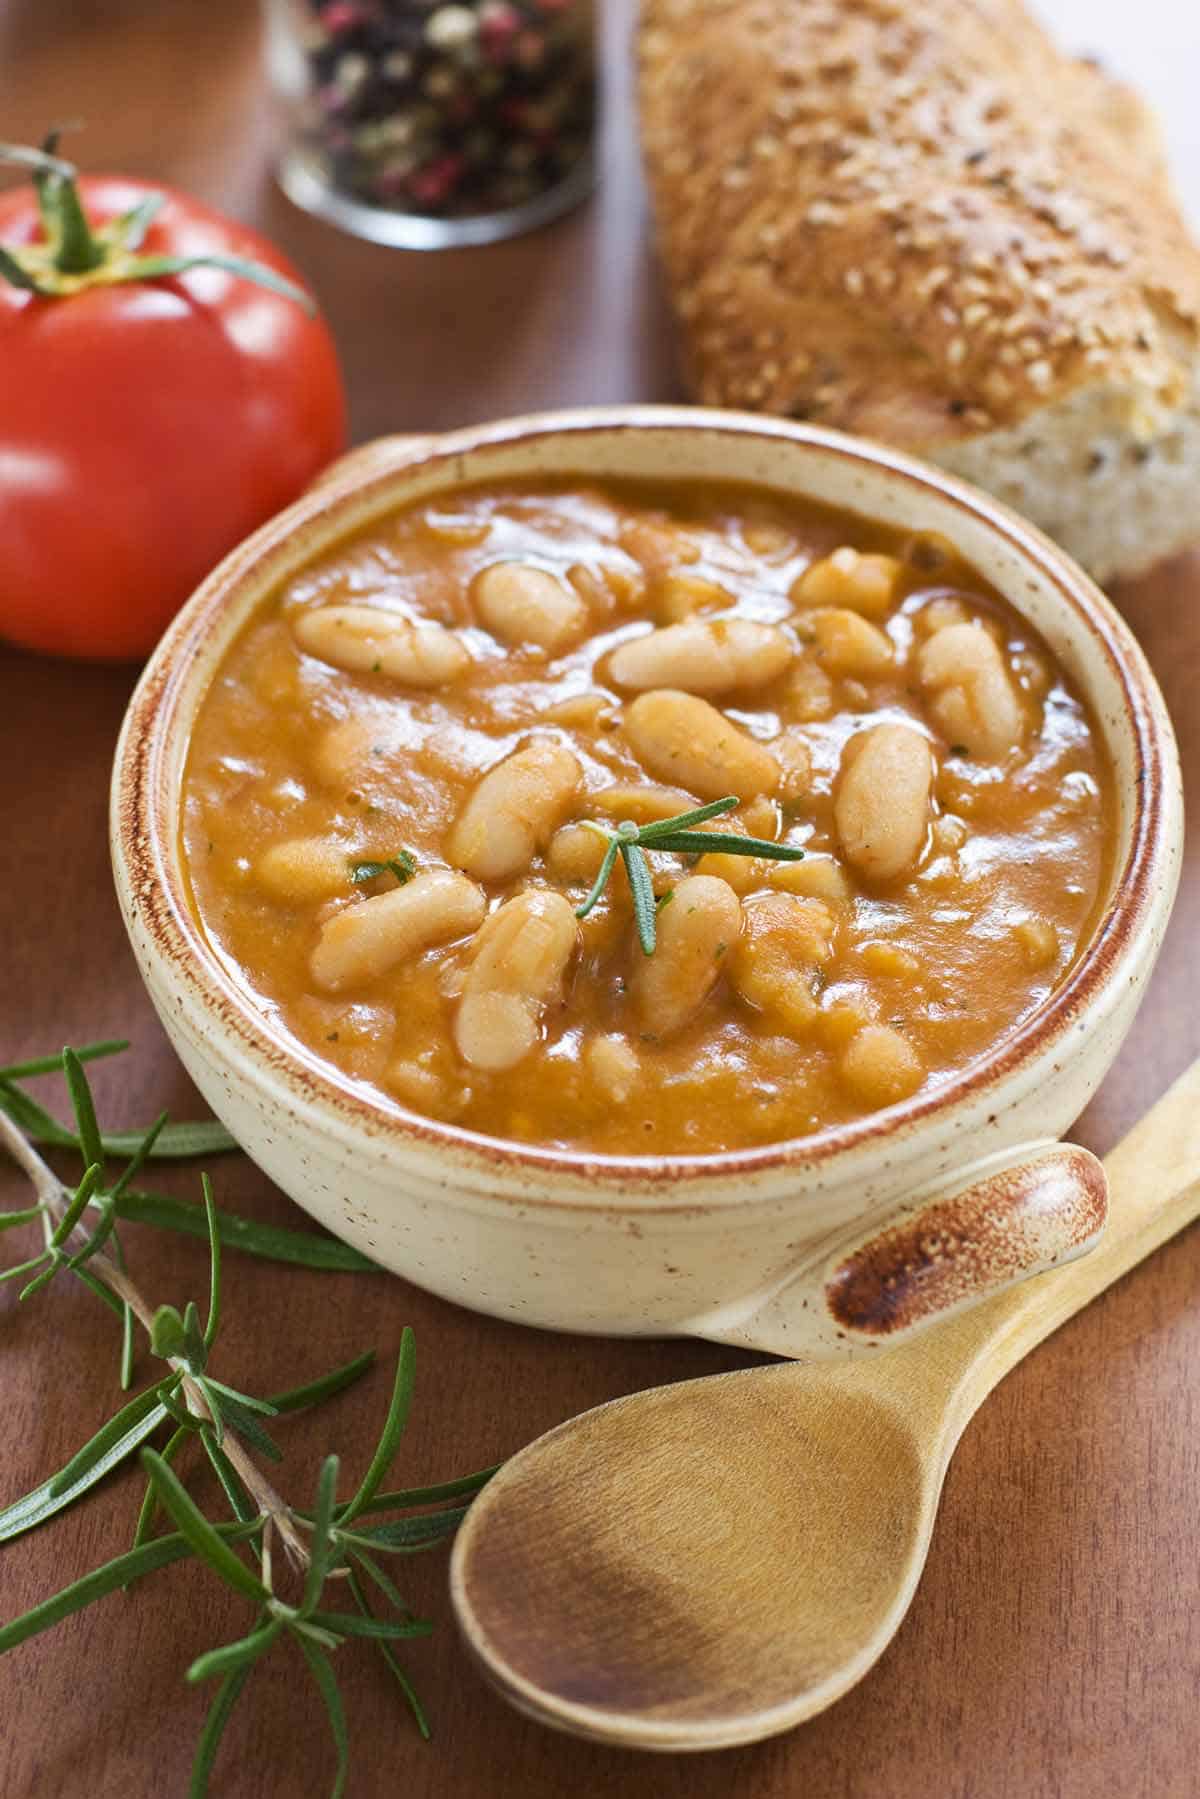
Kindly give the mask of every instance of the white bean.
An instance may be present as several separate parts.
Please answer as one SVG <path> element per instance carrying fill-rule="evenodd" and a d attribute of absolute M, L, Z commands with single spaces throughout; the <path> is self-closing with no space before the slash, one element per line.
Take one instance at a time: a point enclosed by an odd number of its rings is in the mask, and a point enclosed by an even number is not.
<path fill-rule="evenodd" d="M 556 654 L 582 633 L 587 624 L 587 609 L 576 590 L 553 574 L 534 565 L 517 562 L 497 562 L 482 570 L 472 586 L 476 609 L 487 630 L 510 646 L 531 645 Z"/>
<path fill-rule="evenodd" d="M 254 874 L 257 884 L 276 901 L 292 905 L 323 900 L 350 889 L 350 860 L 344 846 L 329 838 L 314 836 L 277 842 L 266 849 L 255 863 Z"/>
<path fill-rule="evenodd" d="M 772 741 L 771 750 L 781 770 L 779 790 L 781 799 L 793 807 L 809 795 L 812 778 L 812 756 L 808 741 L 797 731 L 787 731 Z"/>
<path fill-rule="evenodd" d="M 480 879 L 499 880 L 524 872 L 568 812 L 581 786 L 582 770 L 573 752 L 553 738 L 533 740 L 484 773 L 452 827 L 445 846 L 448 859 Z"/>
<path fill-rule="evenodd" d="M 309 964 L 315 984 L 331 992 L 379 977 L 397 964 L 437 944 L 447 943 L 474 930 L 481 923 L 486 907 L 484 895 L 473 882 L 449 869 L 426 870 L 404 885 L 342 908 L 324 924 Z"/>
<path fill-rule="evenodd" d="M 835 803 L 835 824 L 847 860 L 864 875 L 877 880 L 891 880 L 913 869 L 921 853 L 928 829 L 929 801 L 934 769 L 932 754 L 927 741 L 914 727 L 886 722 L 856 734 L 844 745 Z"/>
<path fill-rule="evenodd" d="M 545 851 L 545 864 L 547 873 L 554 881 L 567 885 L 575 884 L 589 886 L 597 875 L 606 850 L 605 840 L 581 824 L 567 824 L 556 831 L 550 839 Z"/>
<path fill-rule="evenodd" d="M 742 998 L 779 1024 L 789 1034 L 799 1037 L 807 1033 L 816 1019 L 815 974 L 820 964 L 829 957 L 835 925 L 832 913 L 820 899 L 796 897 L 787 893 L 775 893 L 750 902 L 743 910 L 744 931 L 730 961 L 730 981 Z"/>
<path fill-rule="evenodd" d="M 672 623 L 680 622 L 697 613 L 720 611 L 732 606 L 736 602 L 733 593 L 716 583 L 690 572 L 658 574 L 654 584 L 653 592 L 658 613 Z"/>
<path fill-rule="evenodd" d="M 637 1053 L 625 1037 L 615 1033 L 606 1033 L 589 1039 L 585 1048 L 584 1057 L 589 1075 L 604 1095 L 614 1104 L 623 1105 L 627 1103 L 636 1089 L 640 1075 L 640 1063 Z"/>
<path fill-rule="evenodd" d="M 491 915 L 479 932 L 455 1020 L 454 1035 L 460 1057 L 473 1067 L 494 1072 L 514 1067 L 536 1044 L 544 1010 L 561 990 L 564 976 L 580 935 L 571 905 L 559 894 L 533 889 L 512 898 Z"/>
<path fill-rule="evenodd" d="M 869 680 L 880 676 L 891 669 L 894 659 L 893 645 L 885 632 L 856 612 L 846 609 L 831 609 L 817 612 L 812 618 L 811 625 L 820 661 L 825 670 L 837 676 Z"/>
<path fill-rule="evenodd" d="M 918 675 L 922 687 L 930 694 L 930 709 L 940 729 L 952 743 L 964 746 L 974 756 L 999 759 L 1019 745 L 1025 732 L 1025 717 L 999 647 L 984 626 L 975 622 L 951 624 L 935 632 L 922 646 L 918 660 Z"/>
<path fill-rule="evenodd" d="M 694 619 L 656 630 L 620 645 L 609 659 L 611 678 L 619 686 L 639 690 L 669 686 L 698 694 L 715 694 L 768 683 L 785 672 L 794 654 L 788 638 L 778 627 L 745 619 Z"/>
<path fill-rule="evenodd" d="M 462 674 L 472 661 L 467 647 L 456 634 L 433 621 L 417 624 L 381 608 L 359 605 L 340 605 L 307 610 L 293 619 L 293 633 L 303 651 L 348 672 L 378 672 L 414 687 L 431 688 L 447 684 Z"/>
<path fill-rule="evenodd" d="M 889 1026 L 868 1023 L 852 1037 L 841 1058 L 840 1074 L 859 1102 L 872 1107 L 881 1107 L 896 1103 L 915 1092 L 924 1079 L 924 1070 L 918 1055 L 906 1038 Z"/>
<path fill-rule="evenodd" d="M 836 858 L 828 854 L 808 852 L 802 861 L 777 863 L 771 866 L 768 878 L 771 886 L 785 892 L 811 898 L 817 898 L 828 903 L 844 904 L 853 897 L 852 889 L 845 873 Z"/>
<path fill-rule="evenodd" d="M 640 825 L 666 819 L 693 808 L 694 802 L 691 796 L 680 789 L 620 782 L 597 789 L 587 795 L 587 807 L 619 821 L 630 820 Z"/>
<path fill-rule="evenodd" d="M 894 558 L 884 554 L 858 552 L 848 545 L 808 566 L 793 586 L 791 596 L 797 605 L 847 608 L 873 619 L 885 617 L 894 602 L 903 566 Z"/>
<path fill-rule="evenodd" d="M 661 689 L 640 695 L 625 711 L 625 732 L 638 758 L 657 780 L 676 783 L 707 801 L 734 794 L 743 801 L 776 790 L 781 772 L 773 756 L 705 700 L 677 690 Z"/>
<path fill-rule="evenodd" d="M 660 910 L 657 921 L 657 948 L 650 958 L 639 955 L 631 985 L 644 1028 L 662 1038 L 684 1027 L 701 1008 L 722 972 L 725 956 L 735 948 L 740 933 L 742 909 L 738 897 L 725 881 L 710 876 L 690 875 L 676 884 L 671 901 Z"/>

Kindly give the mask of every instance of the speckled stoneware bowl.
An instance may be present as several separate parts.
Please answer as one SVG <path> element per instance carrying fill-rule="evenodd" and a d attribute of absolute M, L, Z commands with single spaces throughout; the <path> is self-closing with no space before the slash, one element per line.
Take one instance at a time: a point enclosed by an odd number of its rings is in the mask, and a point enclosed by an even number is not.
<path fill-rule="evenodd" d="M 1089 1248 L 1104 1227 L 1104 1172 L 1086 1151 L 1057 1142 L 1112 1064 L 1149 976 L 1175 894 L 1182 837 L 1181 785 L 1172 733 L 1159 691 L 1127 626 L 1064 553 L 1003 507 L 942 473 L 884 448 L 799 425 L 695 409 L 621 408 L 525 418 L 426 441 L 390 440 L 365 452 L 238 549 L 204 584 L 169 629 L 133 695 L 116 755 L 111 840 L 120 900 L 137 960 L 169 1037 L 211 1106 L 267 1174 L 318 1220 L 390 1269 L 458 1303 L 520 1322 L 579 1332 L 700 1335 L 795 1357 L 876 1346 Z M 193 716 L 226 648 L 261 600 L 332 543 L 403 505 L 469 482 L 547 475 L 744 479 L 916 530 L 943 532 L 1042 634 L 1092 705 L 1116 771 L 1119 843 L 1101 921 L 1063 984 L 1030 1018 L 956 1078 L 891 1109 L 811 1138 L 716 1156 L 600 1158 L 499 1141 L 419 1117 L 356 1084 L 284 1034 L 253 1005 L 206 940 L 188 904 L 180 847 L 180 783 Z"/>

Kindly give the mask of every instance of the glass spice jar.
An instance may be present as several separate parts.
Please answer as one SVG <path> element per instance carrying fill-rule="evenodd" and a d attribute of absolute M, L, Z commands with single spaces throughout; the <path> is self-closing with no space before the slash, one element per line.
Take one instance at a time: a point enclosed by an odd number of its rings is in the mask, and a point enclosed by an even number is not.
<path fill-rule="evenodd" d="M 288 135 L 278 168 L 280 183 L 294 203 L 364 237 L 398 246 L 427 249 L 486 242 L 533 228 L 574 206 L 592 187 L 596 92 L 594 0 L 268 0 L 268 65 L 287 114 Z"/>

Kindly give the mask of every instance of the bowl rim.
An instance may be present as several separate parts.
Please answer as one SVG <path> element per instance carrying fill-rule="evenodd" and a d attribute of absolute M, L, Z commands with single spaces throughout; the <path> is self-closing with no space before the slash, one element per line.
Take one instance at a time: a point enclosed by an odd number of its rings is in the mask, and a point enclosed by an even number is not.
<path fill-rule="evenodd" d="M 811 424 L 710 408 L 633 404 L 536 413 L 382 445 L 377 466 L 358 453 L 345 479 L 325 479 L 237 547 L 203 582 L 173 621 L 147 664 L 127 707 L 114 759 L 111 795 L 111 846 L 119 897 L 156 956 L 223 1031 L 236 1038 L 261 1079 L 274 1076 L 294 1103 L 320 1111 L 327 1125 L 398 1148 L 422 1149 L 493 1178 L 536 1185 L 555 1175 L 612 1191 L 679 1189 L 671 1207 L 712 1201 L 700 1184 L 788 1169 L 805 1170 L 920 1129 L 1048 1052 L 1107 991 L 1118 967 L 1141 943 L 1173 887 L 1171 866 L 1179 838 L 1178 762 L 1173 731 L 1158 686 L 1132 631 L 1092 580 L 1048 537 L 1000 501 L 930 463 L 888 446 Z M 1109 902 L 1068 975 L 1024 1020 L 959 1072 L 927 1091 L 859 1119 L 798 1138 L 707 1154 L 605 1154 L 499 1138 L 420 1115 L 335 1069 L 275 1022 L 231 976 L 190 909 L 181 878 L 182 860 L 164 779 L 169 747 L 202 652 L 220 637 L 225 612 L 248 579 L 262 579 L 263 564 L 286 561 L 300 535 L 309 559 L 394 504 L 403 506 L 405 478 L 436 465 L 451 465 L 449 488 L 473 482 L 463 460 L 472 452 L 534 441 L 647 429 L 777 439 L 847 460 L 955 504 L 1039 573 L 1103 653 L 1121 695 L 1122 725 L 1137 753 L 1127 854 L 1111 877 Z M 521 1196 L 556 1204 L 542 1191 Z M 570 474 L 568 458 L 553 472 Z"/>

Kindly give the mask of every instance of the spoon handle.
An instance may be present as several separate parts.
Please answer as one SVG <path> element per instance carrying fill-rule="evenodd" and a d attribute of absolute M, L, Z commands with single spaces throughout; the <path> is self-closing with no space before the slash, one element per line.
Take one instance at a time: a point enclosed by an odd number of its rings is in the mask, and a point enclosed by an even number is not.
<path fill-rule="evenodd" d="M 948 1424 L 947 1457 L 970 1416 L 998 1383 L 1031 1349 L 1200 1214 L 1200 1061 L 1196 1061 L 1104 1160 L 1110 1187 L 1109 1224 L 1098 1246 L 1082 1259 L 979 1304 L 886 1357 L 886 1370 L 907 1384 L 919 1378 L 930 1405 L 942 1412 Z M 907 1372 L 901 1364 L 911 1356 L 915 1368 Z"/>

